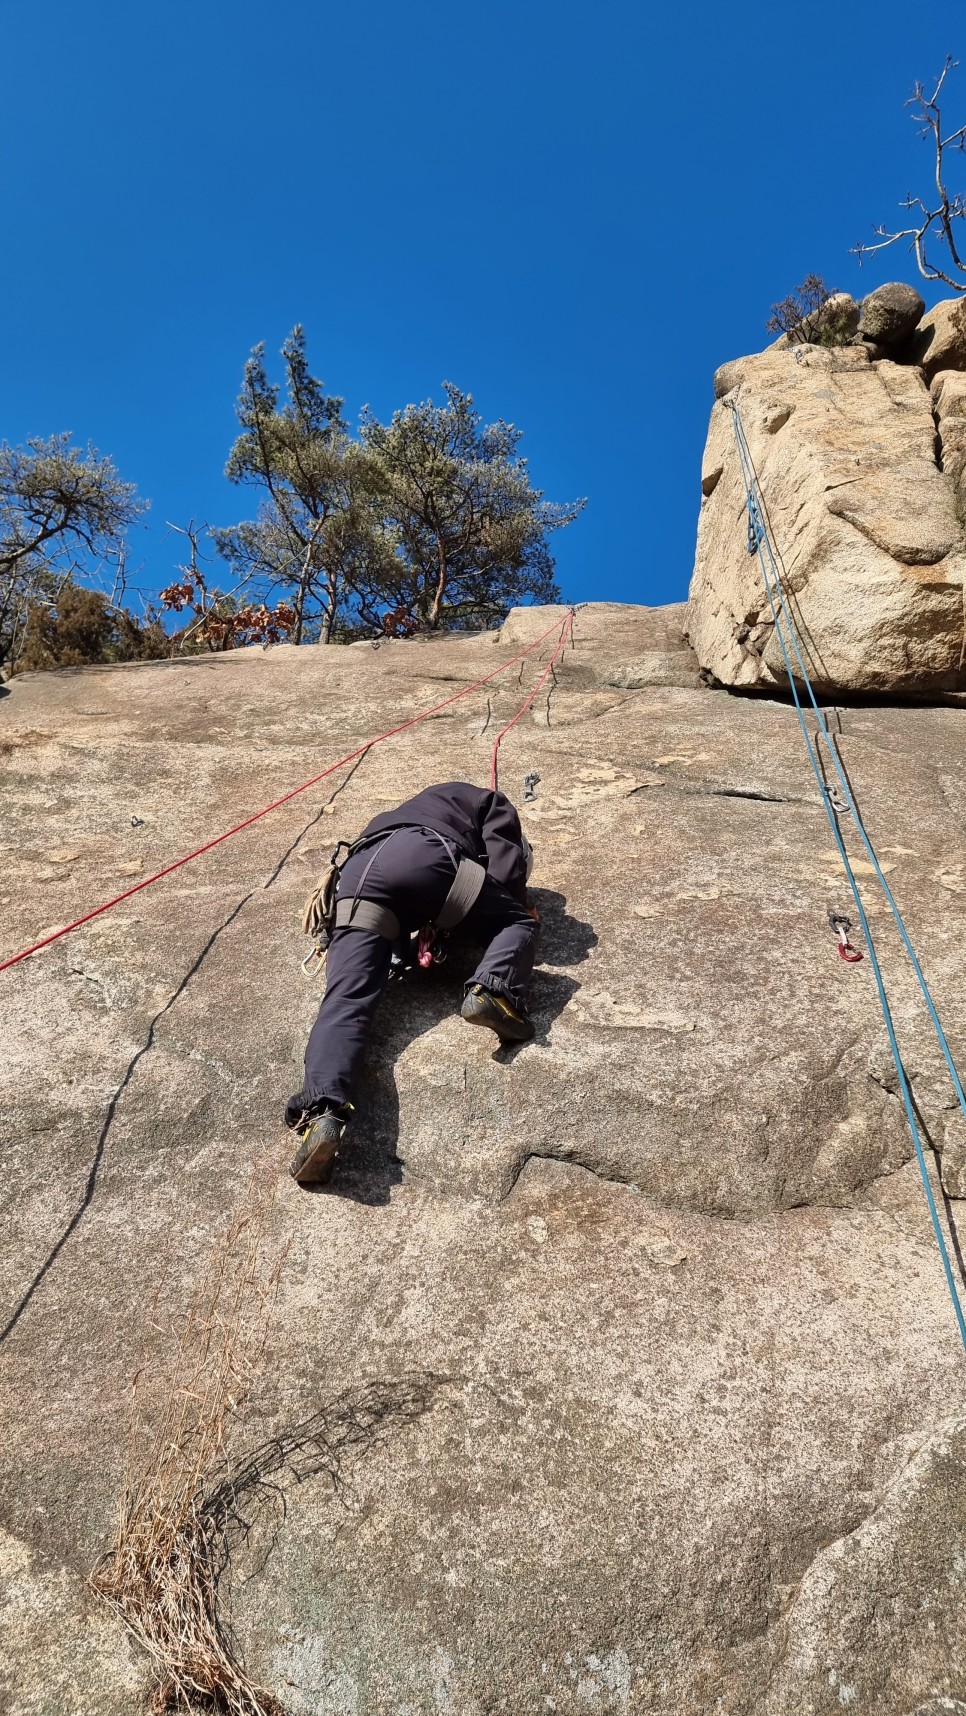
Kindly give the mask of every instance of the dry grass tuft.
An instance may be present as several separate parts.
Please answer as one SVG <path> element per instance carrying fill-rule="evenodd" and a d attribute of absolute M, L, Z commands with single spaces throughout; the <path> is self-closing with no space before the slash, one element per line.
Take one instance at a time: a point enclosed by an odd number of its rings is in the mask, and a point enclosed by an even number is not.
<path fill-rule="evenodd" d="M 452 1378 L 419 1372 L 345 1391 L 303 1419 L 238 1457 L 230 1457 L 228 1438 L 262 1364 L 287 1246 L 273 1255 L 268 1238 L 277 1182 L 265 1166 L 255 1172 L 241 1210 L 216 1242 L 177 1343 L 174 1363 L 147 1362 L 136 1375 L 127 1477 L 116 1541 L 92 1574 L 92 1582 L 154 1662 L 158 1683 L 153 1705 L 155 1716 L 181 1711 L 223 1716 L 286 1716 L 282 1703 L 245 1673 L 219 1602 L 219 1586 L 230 1569 L 233 1551 L 248 1538 L 260 1504 L 272 1503 L 284 1518 L 286 1484 L 325 1474 L 335 1494 L 341 1491 L 356 1460 L 374 1451 L 392 1428 L 411 1423 L 428 1411 Z M 165 1282 L 155 1295 L 155 1332 L 170 1335 L 157 1316 Z"/>
<path fill-rule="evenodd" d="M 135 1377 L 136 1406 L 121 1519 L 115 1543 L 91 1576 L 94 1588 L 108 1601 L 153 1660 L 159 1680 L 154 1712 L 203 1710 L 233 1716 L 285 1716 L 280 1702 L 246 1675 L 219 1612 L 218 1587 L 230 1561 L 235 1491 L 226 1438 L 260 1368 L 285 1253 L 270 1256 L 267 1241 L 276 1184 L 264 1170 L 254 1175 L 242 1208 L 216 1242 L 178 1343 L 173 1375 L 149 1364 Z M 138 1430 L 145 1406 L 156 1426 L 142 1458 L 137 1457 Z"/>

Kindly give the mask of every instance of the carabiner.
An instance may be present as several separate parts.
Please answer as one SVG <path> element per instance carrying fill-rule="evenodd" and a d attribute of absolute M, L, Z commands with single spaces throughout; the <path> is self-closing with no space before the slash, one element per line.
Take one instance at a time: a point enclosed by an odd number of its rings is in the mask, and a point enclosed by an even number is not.
<path fill-rule="evenodd" d="M 317 942 L 300 964 L 300 969 L 307 982 L 312 982 L 324 967 L 326 962 L 327 951 Z"/>
<path fill-rule="evenodd" d="M 828 921 L 837 937 L 839 957 L 847 963 L 859 963 L 864 957 L 864 953 L 852 946 L 849 940 L 849 932 L 852 927 L 852 922 L 848 917 L 840 914 L 829 913 Z"/>

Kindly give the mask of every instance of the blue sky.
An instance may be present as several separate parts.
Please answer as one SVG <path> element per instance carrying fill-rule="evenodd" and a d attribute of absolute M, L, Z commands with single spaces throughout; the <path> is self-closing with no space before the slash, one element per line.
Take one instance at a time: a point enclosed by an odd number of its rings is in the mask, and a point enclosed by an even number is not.
<path fill-rule="evenodd" d="M 551 500 L 588 495 L 587 512 L 556 540 L 559 579 L 568 598 L 661 602 L 685 596 L 692 562 L 700 459 L 716 364 L 764 344 L 768 307 L 811 269 L 859 294 L 890 278 L 916 279 L 911 257 L 896 251 L 859 271 L 848 248 L 929 177 L 930 159 L 901 106 L 917 76 L 928 80 L 963 43 L 951 4 L 854 3 L 846 10 L 676 5 L 663 13 L 610 0 L 487 0 L 485 5 L 226 0 L 20 4 L 3 8 L 6 257 L 0 281 L 0 435 L 12 442 L 65 429 L 107 451 L 153 505 L 132 546 L 147 589 L 169 582 L 178 550 L 163 521 L 227 524 L 250 514 L 251 497 L 223 481 L 242 366 L 252 344 L 264 339 L 271 361 L 295 321 L 305 324 L 313 367 L 354 417 L 365 402 L 379 414 L 438 393 L 444 377 L 471 391 L 484 414 L 521 425 L 533 478 Z M 951 84 L 950 118 L 966 119 L 966 64 Z"/>

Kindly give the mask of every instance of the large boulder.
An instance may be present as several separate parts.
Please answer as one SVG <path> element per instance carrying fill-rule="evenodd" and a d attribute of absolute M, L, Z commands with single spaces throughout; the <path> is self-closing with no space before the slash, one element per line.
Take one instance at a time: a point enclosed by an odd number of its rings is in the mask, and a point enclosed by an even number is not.
<path fill-rule="evenodd" d="M 914 332 L 925 310 L 924 300 L 915 288 L 900 282 L 882 284 L 862 301 L 859 329 L 864 338 L 891 352 L 896 351 L 906 345 Z"/>
<path fill-rule="evenodd" d="M 923 317 L 912 339 L 907 354 L 910 360 L 921 368 L 928 383 L 942 370 L 966 371 L 966 302 L 961 298 L 941 301 Z"/>
<path fill-rule="evenodd" d="M 963 660 L 963 590 L 966 562 L 955 477 L 942 469 L 942 416 L 938 433 L 930 394 L 918 369 L 886 360 L 873 364 L 861 346 L 831 352 L 812 347 L 796 351 L 769 351 L 724 365 L 715 378 L 716 393 L 702 469 L 702 500 L 687 619 L 687 634 L 701 667 L 725 685 L 764 688 L 787 683 L 763 580 L 761 558 L 748 552 L 744 487 L 736 451 L 732 405 L 738 404 L 787 590 L 793 595 L 799 638 L 819 690 L 928 695 L 966 688 Z"/>
<path fill-rule="evenodd" d="M 265 1352 L 260 1377 L 227 1434 L 242 1488 L 222 1595 L 243 1660 L 295 1716 L 651 1716 L 718 1711 L 736 1716 L 903 1716 L 939 1697 L 966 1700 L 962 1631 L 966 1456 L 957 1414 L 966 1371 L 868 967 L 840 962 L 826 916 L 850 903 L 791 708 L 687 683 L 628 685 L 635 660 L 685 676 L 680 611 L 588 604 L 546 690 L 503 742 L 500 780 L 519 801 L 527 773 L 541 777 L 524 815 L 544 933 L 533 989 L 536 1042 L 504 1053 L 456 1014 L 471 949 L 386 994 L 360 1081 L 359 1110 L 329 1195 L 302 1194 L 285 1173 L 292 1146 L 279 1121 L 320 995 L 299 973 L 301 904 L 337 838 L 434 779 L 489 779 L 491 744 L 538 682 L 549 646 L 3 976 L 0 1060 L 4 1369 L 0 1395 L 0 1704 L 6 1716 L 148 1716 L 151 1666 L 86 1582 L 158 1424 L 158 1390 L 193 1378 L 182 1330 L 253 1182 L 276 1199 L 235 1241 L 279 1262 L 277 1302 L 244 1301 Z M 3 700 L 4 799 L 0 947 L 10 952 L 189 850 L 380 733 L 486 676 L 566 611 L 513 614 L 502 635 L 266 651 L 16 677 Z M 860 801 L 885 837 L 883 857 L 961 1059 L 966 855 L 961 709 L 878 704 L 840 710 L 838 745 Z M 891 938 L 882 937 L 908 1068 L 931 1140 L 954 1155 L 948 1078 Z M 874 927 L 883 906 L 860 871 Z"/>

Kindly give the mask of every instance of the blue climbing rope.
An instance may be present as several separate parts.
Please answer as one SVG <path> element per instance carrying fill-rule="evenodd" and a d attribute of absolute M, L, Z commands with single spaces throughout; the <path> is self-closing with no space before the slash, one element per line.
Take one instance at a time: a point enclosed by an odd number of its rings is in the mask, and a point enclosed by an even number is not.
<path fill-rule="evenodd" d="M 962 1111 L 966 1119 L 966 1094 L 923 972 L 900 913 L 863 822 L 822 713 L 799 645 L 762 505 L 757 476 L 748 445 L 737 399 L 728 401 L 746 499 L 749 552 L 758 554 L 763 580 L 796 711 L 824 809 L 843 865 L 867 944 L 871 966 L 897 1072 L 902 1099 L 933 1226 L 963 1345 L 966 1350 L 966 1321 L 930 1181 L 914 1104 L 903 1063 L 880 964 L 862 898 L 838 823 L 836 807 L 820 767 L 817 748 L 808 727 L 783 629 L 783 621 L 818 727 L 817 737 L 824 739 L 843 794 L 845 808 L 850 813 L 897 926 L 924 999 Z"/>

